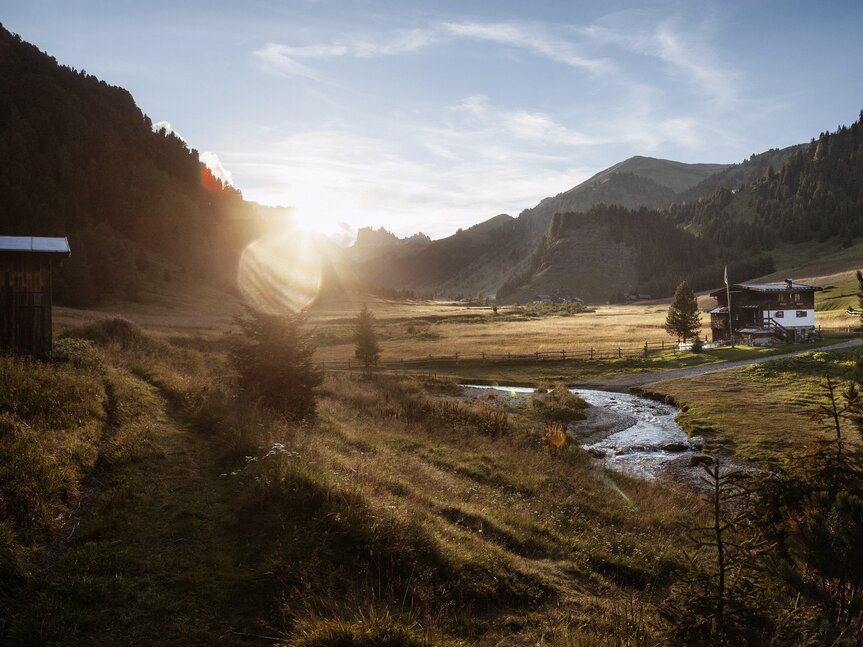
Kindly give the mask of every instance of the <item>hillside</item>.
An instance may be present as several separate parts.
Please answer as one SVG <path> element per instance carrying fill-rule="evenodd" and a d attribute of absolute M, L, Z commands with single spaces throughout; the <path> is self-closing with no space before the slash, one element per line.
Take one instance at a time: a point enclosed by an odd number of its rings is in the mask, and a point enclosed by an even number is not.
<path fill-rule="evenodd" d="M 610 167 L 570 190 L 543 200 L 514 219 L 500 216 L 421 248 L 366 255 L 355 271 L 371 283 L 410 288 L 425 293 L 452 297 L 496 294 L 504 300 L 529 299 L 534 293 L 564 290 L 598 300 L 633 292 L 666 297 L 684 277 L 701 290 L 715 285 L 725 263 L 735 269 L 737 281 L 798 267 L 800 253 L 811 263 L 818 260 L 804 247 L 833 240 L 847 248 L 863 233 L 861 130 L 859 122 L 831 133 L 824 133 L 811 143 L 766 151 L 735 165 L 689 164 L 638 156 Z M 584 230 L 559 237 L 549 229 L 555 214 L 589 213 L 597 205 L 616 205 L 638 213 L 643 208 L 660 213 L 660 220 L 692 234 L 685 244 L 703 251 L 690 263 L 663 263 L 650 271 L 635 268 L 643 258 L 679 253 L 658 241 L 652 250 L 638 237 L 631 238 L 638 251 L 624 245 L 602 224 L 594 225 L 575 215 Z M 796 246 L 797 259 L 779 253 L 779 266 L 765 253 L 778 246 Z"/>
<path fill-rule="evenodd" d="M 502 214 L 446 238 L 434 241 L 420 249 L 393 244 L 377 246 L 372 254 L 366 244 L 358 244 L 359 250 L 348 252 L 357 262 L 354 269 L 366 284 L 397 288 L 406 288 L 424 293 L 451 296 L 494 295 L 502 285 L 530 271 L 538 245 L 543 238 L 555 213 L 587 210 L 597 204 L 613 204 L 635 209 L 645 207 L 656 209 L 669 206 L 676 198 L 678 191 L 690 190 L 709 177 L 729 167 L 721 164 L 688 164 L 646 157 L 636 156 L 607 169 L 563 193 L 544 199 L 534 207 L 523 211 L 515 218 Z"/>
<path fill-rule="evenodd" d="M 261 216 L 256 206 L 244 201 L 238 191 L 218 180 L 200 160 L 197 152 L 174 135 L 153 132 L 151 119 L 142 113 L 127 90 L 109 85 L 86 72 L 59 65 L 56 60 L 0 26 L 0 158 L 6 161 L 0 167 L 0 231 L 8 235 L 69 236 L 74 253 L 59 273 L 55 287 L 60 302 L 86 305 L 109 297 L 138 298 L 141 292 L 186 272 L 226 285 L 233 281 L 237 256 L 258 225 Z"/>
<path fill-rule="evenodd" d="M 676 223 L 698 233 L 706 239 L 718 241 L 727 246 L 745 249 L 770 249 L 781 243 L 807 243 L 834 240 L 843 247 L 849 247 L 863 232 L 863 112 L 861 118 L 849 127 L 843 126 L 833 133 L 823 133 L 809 144 L 795 147 L 781 166 L 769 165 L 759 178 L 732 191 L 727 189 L 719 190 L 709 198 L 673 206 L 669 211 L 669 217 Z"/>

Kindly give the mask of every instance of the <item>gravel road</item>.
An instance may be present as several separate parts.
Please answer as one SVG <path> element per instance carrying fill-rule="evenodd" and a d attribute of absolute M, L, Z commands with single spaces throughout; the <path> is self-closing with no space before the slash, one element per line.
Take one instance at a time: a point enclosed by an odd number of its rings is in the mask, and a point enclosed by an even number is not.
<path fill-rule="evenodd" d="M 863 339 L 855 339 L 813 349 L 803 349 L 792 352 L 746 360 L 716 363 L 686 368 L 638 373 L 591 383 L 584 388 L 592 388 L 614 390 L 627 390 L 633 387 L 638 387 L 657 382 L 683 378 L 690 378 L 712 373 L 729 370 L 740 367 L 792 357 L 807 353 L 826 351 L 855 347 L 863 345 Z"/>

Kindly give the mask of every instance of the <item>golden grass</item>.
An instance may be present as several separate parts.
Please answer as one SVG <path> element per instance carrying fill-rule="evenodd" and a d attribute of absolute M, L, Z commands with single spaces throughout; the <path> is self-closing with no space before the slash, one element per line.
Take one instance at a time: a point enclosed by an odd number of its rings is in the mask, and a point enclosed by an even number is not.
<path fill-rule="evenodd" d="M 678 420 L 690 435 L 703 435 L 713 447 L 731 452 L 742 458 L 764 464 L 779 464 L 788 452 L 797 453 L 819 438 L 825 438 L 824 426 L 812 418 L 812 412 L 824 399 L 822 384 L 827 375 L 842 380 L 852 379 L 854 362 L 861 352 L 857 349 L 816 353 L 688 379 L 668 381 L 650 385 L 651 390 L 672 396 L 684 409 Z"/>
<path fill-rule="evenodd" d="M 110 391 L 109 423 L 114 430 L 101 450 L 106 466 L 98 481 L 104 489 L 38 597 L 10 620 L 9 630 L 18 642 L 92 642 L 95 638 L 136 642 L 239 642 L 246 635 L 276 636 L 288 642 L 327 628 L 358 630 L 358 616 L 372 610 L 394 614 L 396 628 L 418 626 L 435 641 L 495 645 L 505 636 L 513 645 L 531 645 L 555 635 L 574 644 L 600 644 L 590 636 L 619 634 L 624 641 L 633 631 L 613 610 L 637 593 L 645 604 L 668 583 L 681 560 L 676 527 L 692 512 L 695 496 L 603 471 L 571 444 L 552 452 L 543 440 L 545 423 L 510 412 L 506 432 L 492 435 L 482 421 L 492 403 L 466 401 L 427 416 L 427 408 L 455 393 L 451 384 L 402 379 L 330 375 L 325 383 L 316 422 L 306 426 L 251 416 L 251 430 L 259 424 L 257 445 L 248 446 L 260 462 L 247 462 L 235 447 L 231 419 L 204 411 L 225 395 L 223 358 L 155 341 L 126 346 L 101 340 Z M 291 452 L 275 470 L 262 471 L 271 441 L 281 440 Z M 226 404 L 249 414 L 252 404 L 228 399 Z"/>

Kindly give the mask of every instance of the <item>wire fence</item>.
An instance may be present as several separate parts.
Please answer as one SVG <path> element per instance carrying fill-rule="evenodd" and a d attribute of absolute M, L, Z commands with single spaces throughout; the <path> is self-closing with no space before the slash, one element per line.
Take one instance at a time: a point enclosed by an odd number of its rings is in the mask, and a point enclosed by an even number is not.
<path fill-rule="evenodd" d="M 611 345 L 574 349 L 565 349 L 549 351 L 492 353 L 486 352 L 474 353 L 430 354 L 418 357 L 404 358 L 381 357 L 376 366 L 380 368 L 401 369 L 413 369 L 436 366 L 485 363 L 516 363 L 550 361 L 558 362 L 567 361 L 590 361 L 644 357 L 670 350 L 678 350 L 678 343 L 669 341 L 646 341 L 639 344 Z M 323 370 L 350 370 L 364 368 L 357 359 L 321 360 L 318 366 Z"/>

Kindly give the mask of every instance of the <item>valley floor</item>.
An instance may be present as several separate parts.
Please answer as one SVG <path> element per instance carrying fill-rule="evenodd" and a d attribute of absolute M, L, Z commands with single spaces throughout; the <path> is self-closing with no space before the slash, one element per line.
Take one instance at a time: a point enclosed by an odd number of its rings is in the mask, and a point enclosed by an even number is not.
<path fill-rule="evenodd" d="M 825 434 L 809 413 L 823 400 L 822 379 L 850 380 L 859 351 L 855 342 L 833 349 L 830 340 L 796 357 L 777 357 L 778 349 L 728 349 L 701 356 L 675 353 L 617 362 L 543 362 L 499 367 L 467 363 L 436 369 L 438 377 L 328 372 L 314 421 L 294 424 L 237 395 L 222 335 L 230 317 L 171 319 L 167 313 L 154 313 L 145 326 L 78 311 L 63 311 L 59 319 L 66 334 L 61 361 L 41 364 L 0 358 L 0 618 L 0 637 L 7 644 L 338 644 L 337 639 L 390 632 L 406 644 L 563 645 L 655 644 L 667 629 L 658 609 L 686 566 L 680 527 L 703 522 L 702 496 L 685 485 L 639 480 L 605 470 L 571 441 L 558 449 L 545 442 L 549 421 L 543 408 L 504 409 L 492 398 L 457 399 L 453 377 L 529 383 L 643 378 L 652 395 L 672 400 L 683 410 L 678 420 L 688 433 L 705 437 L 709 451 L 770 466 Z M 340 334 L 351 313 L 319 322 L 319 332 Z M 536 325 L 552 331 L 583 315 L 542 319 Z M 383 331 L 407 326 L 400 303 Z M 700 365 L 698 376 L 650 370 Z M 730 359 L 746 360 L 745 367 L 721 364 Z M 482 325 L 436 322 L 432 327 Z"/>

